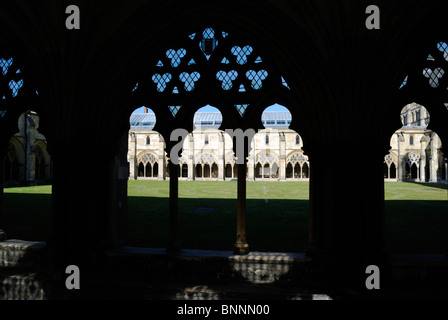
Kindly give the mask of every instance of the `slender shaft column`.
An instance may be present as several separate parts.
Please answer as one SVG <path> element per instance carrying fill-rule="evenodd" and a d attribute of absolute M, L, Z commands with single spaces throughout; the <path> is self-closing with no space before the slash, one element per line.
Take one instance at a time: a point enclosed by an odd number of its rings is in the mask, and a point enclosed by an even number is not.
<path fill-rule="evenodd" d="M 245 255 L 249 253 L 249 247 L 246 241 L 246 204 L 246 166 L 247 160 L 245 160 L 243 164 L 237 164 L 238 186 L 237 190 L 238 196 L 237 226 L 237 237 L 234 250 L 234 253 L 240 255 Z"/>
<path fill-rule="evenodd" d="M 445 164 L 444 162 L 445 170 L 445 181 L 448 185 L 448 162 L 446 162 Z"/>
<path fill-rule="evenodd" d="M 4 157 L 2 152 L 0 152 L 0 241 L 4 241 L 6 238 L 6 234 L 4 230 L 4 216 L 3 218 L 4 212 L 3 204 L 4 192 Z"/>
<path fill-rule="evenodd" d="M 169 164 L 170 176 L 170 181 L 169 185 L 170 187 L 169 210 L 169 243 L 167 247 L 167 252 L 176 252 L 180 251 L 179 235 L 178 228 L 178 177 L 179 165 L 174 164 L 170 160 Z"/>

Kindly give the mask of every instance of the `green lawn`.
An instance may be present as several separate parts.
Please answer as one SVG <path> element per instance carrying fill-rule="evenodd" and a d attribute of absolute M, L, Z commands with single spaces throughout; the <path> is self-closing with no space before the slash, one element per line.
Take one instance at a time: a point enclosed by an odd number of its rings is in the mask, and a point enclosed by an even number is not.
<path fill-rule="evenodd" d="M 386 246 L 390 252 L 412 252 L 441 253 L 445 251 L 448 245 L 448 190 L 447 185 L 387 182 L 385 186 L 386 211 L 385 218 Z M 308 182 L 247 182 L 247 238 L 252 251 L 286 251 L 301 252 L 306 251 L 308 240 L 309 201 Z M 235 238 L 237 202 L 236 198 L 237 184 L 233 181 L 223 182 L 179 181 L 179 203 L 180 235 L 183 248 L 232 250 Z M 164 247 L 168 240 L 168 203 L 169 181 L 128 181 L 128 245 L 141 246 Z M 16 188 L 5 189 L 5 223 L 9 238 L 18 238 L 28 240 L 44 240 L 48 237 L 50 220 L 51 186 Z"/>
<path fill-rule="evenodd" d="M 308 240 L 308 214 L 309 210 L 308 193 L 308 183 L 285 182 L 281 183 L 264 182 L 247 182 L 247 210 L 246 221 L 248 242 L 253 250 L 266 250 L 289 251 L 299 248 L 305 248 Z M 183 247 L 190 248 L 233 250 L 236 233 L 237 184 L 233 181 L 217 182 L 198 181 L 194 182 L 179 181 L 179 204 L 180 234 Z M 168 181 L 129 181 L 129 189 L 128 209 L 129 213 L 128 224 L 129 242 L 135 245 L 147 245 L 150 240 L 153 247 L 165 246 L 168 240 Z"/>

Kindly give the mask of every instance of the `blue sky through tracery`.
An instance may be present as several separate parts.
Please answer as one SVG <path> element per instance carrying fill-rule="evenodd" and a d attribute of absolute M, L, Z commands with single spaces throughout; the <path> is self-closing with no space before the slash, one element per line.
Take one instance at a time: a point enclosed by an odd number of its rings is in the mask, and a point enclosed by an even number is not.
<path fill-rule="evenodd" d="M 274 104 L 266 109 L 266 111 L 288 111 L 286 108 L 278 104 Z M 213 107 L 208 105 L 202 108 L 201 108 L 200 112 L 214 112 L 217 110 Z M 137 109 L 132 113 L 144 113 L 144 108 L 146 107 L 142 107 Z M 152 113 L 152 111 L 148 110 L 148 112 Z M 150 109 L 149 106 L 148 108 Z"/>

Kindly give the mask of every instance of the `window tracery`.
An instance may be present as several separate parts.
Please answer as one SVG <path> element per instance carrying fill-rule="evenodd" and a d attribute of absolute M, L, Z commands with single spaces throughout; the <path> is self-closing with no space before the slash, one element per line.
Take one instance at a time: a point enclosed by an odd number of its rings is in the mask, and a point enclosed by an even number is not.
<path fill-rule="evenodd" d="M 0 61 L 1 75 L 9 78 L 9 81 L 5 81 L 8 83 L 8 88 L 2 88 L 2 94 L 3 92 L 2 100 L 6 100 L 7 96 L 7 91 L 9 90 L 11 97 L 14 98 L 19 94 L 19 90 L 23 87 L 24 82 L 19 75 L 21 74 L 21 70 L 19 68 L 14 71 L 14 59 L 12 58 L 6 59 L 1 57 Z"/>
<path fill-rule="evenodd" d="M 208 153 L 201 153 L 196 159 L 195 163 L 198 164 L 208 164 L 210 165 L 217 162 L 215 158 L 212 154 Z"/>
<path fill-rule="evenodd" d="M 233 38 L 226 32 L 217 28 L 207 27 L 189 35 L 179 47 L 172 46 L 162 52 L 149 72 L 150 81 L 142 81 L 136 84 L 131 92 L 142 92 L 149 85 L 149 89 L 165 97 L 170 112 L 175 118 L 181 106 L 177 105 L 178 101 L 173 99 L 194 92 L 205 85 L 208 92 L 215 90 L 219 92 L 231 92 L 242 97 L 241 104 L 234 104 L 241 117 L 244 117 L 246 109 L 250 104 L 245 103 L 254 97 L 253 92 L 264 90 L 267 82 L 271 75 L 258 51 L 247 41 Z M 270 84 L 278 87 L 290 89 L 284 78 L 279 75 L 276 81 L 269 80 Z"/>
<path fill-rule="evenodd" d="M 148 153 L 146 154 L 144 154 L 140 159 L 139 163 L 143 163 L 145 166 L 148 163 L 154 164 L 154 163 L 158 162 L 158 160 L 156 156 L 152 154 Z"/>

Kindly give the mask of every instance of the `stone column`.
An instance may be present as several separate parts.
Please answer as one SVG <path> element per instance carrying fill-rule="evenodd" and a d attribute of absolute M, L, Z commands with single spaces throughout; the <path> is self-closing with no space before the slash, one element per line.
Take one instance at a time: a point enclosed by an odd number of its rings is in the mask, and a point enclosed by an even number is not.
<path fill-rule="evenodd" d="M 428 137 L 425 134 L 420 141 L 420 152 L 421 156 L 420 165 L 420 181 L 425 182 L 426 182 L 427 177 L 426 176 L 426 166 L 427 164 L 426 151 L 427 144 L 429 141 Z"/>
<path fill-rule="evenodd" d="M 284 132 L 280 132 L 279 137 L 279 142 L 280 140 L 279 147 L 279 158 L 280 156 L 279 172 L 278 176 L 280 181 L 285 181 L 286 179 L 286 140 Z"/>
<path fill-rule="evenodd" d="M 4 152 L 3 147 L 2 149 L 0 145 L 0 197 L 0 241 L 4 241 L 6 238 L 6 234 L 4 228 L 4 216 L 3 218 L 4 212 L 3 204 L 4 194 Z"/>
<path fill-rule="evenodd" d="M 218 170 L 218 179 L 219 181 L 223 181 L 225 176 L 224 169 L 225 171 L 225 140 L 223 134 L 225 133 L 218 131 L 218 164 L 217 162 Z"/>
<path fill-rule="evenodd" d="M 136 167 L 136 160 L 137 162 L 136 155 L 136 139 L 135 134 L 134 132 L 130 132 L 129 155 L 129 178 L 133 180 L 137 180 L 138 172 L 137 168 Z"/>
<path fill-rule="evenodd" d="M 167 248 L 168 252 L 180 252 L 180 246 L 178 226 L 178 176 L 179 166 L 169 161 L 170 176 L 169 183 L 170 188 L 169 209 L 169 242 Z"/>
<path fill-rule="evenodd" d="M 424 153 L 422 153 L 420 161 L 420 180 L 421 182 L 425 182 L 426 180 L 425 169 L 426 171 L 426 157 Z"/>
<path fill-rule="evenodd" d="M 251 151 L 249 155 L 248 166 L 248 177 L 249 181 L 255 181 L 255 158 L 256 154 L 255 143 L 255 138 L 253 138 L 251 144 Z"/>
<path fill-rule="evenodd" d="M 237 234 L 236 241 L 234 249 L 234 253 L 238 255 L 245 255 L 249 253 L 249 246 L 246 240 L 246 177 L 246 169 L 247 161 L 245 156 L 244 164 L 236 164 L 237 168 L 238 181 L 237 192 L 238 199 L 237 220 Z"/>
<path fill-rule="evenodd" d="M 25 146 L 25 182 L 29 183 L 35 180 L 35 165 L 34 142 L 34 122 L 32 118 L 28 113 L 24 113 L 24 125 L 25 143 L 24 148 Z"/>
<path fill-rule="evenodd" d="M 159 141 L 158 160 L 158 180 L 165 180 L 166 178 L 166 173 L 165 154 L 165 143 L 163 138 L 159 133 Z"/>
<path fill-rule="evenodd" d="M 430 166 L 430 182 L 435 183 L 437 183 L 438 160 L 438 155 L 437 148 L 435 138 L 434 136 L 431 140 L 431 147 Z"/>
<path fill-rule="evenodd" d="M 194 155 L 195 157 L 194 150 L 194 137 L 193 133 L 190 133 L 188 137 L 189 141 L 189 146 L 188 165 L 188 180 L 191 181 L 195 180 L 195 170 Z"/>
<path fill-rule="evenodd" d="M 402 137 L 401 135 L 397 133 L 397 149 L 398 153 L 397 170 L 397 181 L 401 181 L 400 182 L 404 180 L 405 170 L 405 166 L 404 155 L 401 154 L 401 147 Z"/>
<path fill-rule="evenodd" d="M 448 185 L 448 162 L 446 162 L 444 163 L 445 169 L 445 181 Z"/>

